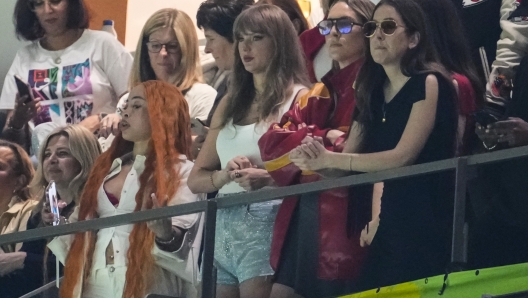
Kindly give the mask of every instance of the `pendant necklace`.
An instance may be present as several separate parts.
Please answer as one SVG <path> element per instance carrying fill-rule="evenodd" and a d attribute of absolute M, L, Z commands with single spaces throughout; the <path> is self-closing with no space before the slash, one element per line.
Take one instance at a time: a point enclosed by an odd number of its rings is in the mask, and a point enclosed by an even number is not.
<path fill-rule="evenodd" d="M 65 50 L 60 50 L 62 51 L 56 51 L 59 52 L 58 55 L 57 54 L 54 60 L 55 63 L 57 64 L 61 64 L 62 60 L 61 61 L 61 57 Z"/>

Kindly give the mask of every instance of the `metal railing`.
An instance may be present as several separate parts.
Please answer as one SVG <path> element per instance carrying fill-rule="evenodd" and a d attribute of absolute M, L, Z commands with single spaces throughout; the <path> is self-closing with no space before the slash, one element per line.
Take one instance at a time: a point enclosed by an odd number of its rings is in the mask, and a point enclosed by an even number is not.
<path fill-rule="evenodd" d="M 487 153 L 438 161 L 377 172 L 354 175 L 339 178 L 323 180 L 311 183 L 238 194 L 221 198 L 137 212 L 110 217 L 90 220 L 52 227 L 47 227 L 9 234 L 0 235 L 0 245 L 41 239 L 90 230 L 94 230 L 127 224 L 201 212 L 205 212 L 203 268 L 202 275 L 202 297 L 214 297 L 215 287 L 215 272 L 213 265 L 216 213 L 218 209 L 240 205 L 256 203 L 291 196 L 319 192 L 341 187 L 355 186 L 428 174 L 451 170 L 456 170 L 455 180 L 456 186 L 455 193 L 451 263 L 465 263 L 467 258 L 466 251 L 465 212 L 466 190 L 466 181 L 473 176 L 473 170 L 479 165 L 510 160 L 521 157 L 528 156 L 528 146 Z"/>

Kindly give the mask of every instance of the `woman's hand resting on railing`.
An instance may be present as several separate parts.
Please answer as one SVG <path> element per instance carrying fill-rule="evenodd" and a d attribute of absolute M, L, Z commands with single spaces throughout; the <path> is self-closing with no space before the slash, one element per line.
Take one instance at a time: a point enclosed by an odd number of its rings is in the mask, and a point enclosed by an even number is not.
<path fill-rule="evenodd" d="M 361 234 L 360 239 L 360 243 L 361 247 L 371 246 L 370 245 L 374 238 L 378 228 L 379 224 L 379 217 L 377 217 L 377 218 L 369 222 L 362 231 Z"/>
<path fill-rule="evenodd" d="M 523 120 L 524 119 L 511 117 L 506 120 L 497 122 L 489 125 L 487 127 L 483 127 L 477 124 L 476 130 L 475 131 L 478 136 L 488 149 L 500 143 L 507 143 L 511 147 L 515 147 L 528 145 L 528 123 Z"/>

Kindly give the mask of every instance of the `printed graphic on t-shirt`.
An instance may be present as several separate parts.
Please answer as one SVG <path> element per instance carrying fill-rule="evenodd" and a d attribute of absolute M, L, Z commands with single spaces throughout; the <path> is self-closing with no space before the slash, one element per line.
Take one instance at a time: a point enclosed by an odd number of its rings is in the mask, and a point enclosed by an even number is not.
<path fill-rule="evenodd" d="M 92 95 L 93 91 L 90 73 L 90 60 L 86 59 L 84 62 L 72 65 L 62 67 L 62 72 L 58 67 L 42 70 L 30 70 L 28 78 L 29 83 L 39 95 L 42 99 L 42 109 L 34 121 L 36 125 L 51 121 L 61 123 L 79 123 L 91 114 L 93 107 Z"/>
<path fill-rule="evenodd" d="M 465 0 L 461 1 L 463 2 L 463 7 L 465 8 L 476 5 L 481 4 L 487 1 L 488 0 Z"/>
<path fill-rule="evenodd" d="M 44 70 L 29 70 L 28 83 L 33 89 L 38 92 L 40 97 L 44 100 L 51 100 L 58 99 L 56 91 L 57 91 L 58 79 L 58 67 Z"/>

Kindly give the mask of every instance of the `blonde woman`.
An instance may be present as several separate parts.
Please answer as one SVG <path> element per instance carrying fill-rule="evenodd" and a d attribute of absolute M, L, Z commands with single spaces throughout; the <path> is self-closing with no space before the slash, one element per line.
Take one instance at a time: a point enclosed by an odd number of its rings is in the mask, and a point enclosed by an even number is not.
<path fill-rule="evenodd" d="M 62 222 L 69 217 L 79 203 L 80 196 L 92 167 L 101 150 L 95 136 L 87 129 L 80 125 L 73 125 L 56 129 L 43 141 L 38 157 L 39 165 L 30 186 L 34 196 L 40 199 L 27 223 L 27 230 L 49 225 L 53 222 L 53 217 L 46 202 L 45 189 L 50 181 L 55 181 L 59 202 L 60 213 Z M 2 297 L 18 297 L 43 285 L 49 279 L 55 277 L 55 259 L 53 255 L 48 253 L 46 246 L 48 239 L 43 239 L 36 241 L 24 242 L 19 252 L 8 254 L 2 261 L 2 268 L 11 267 L 10 272 L 4 272 L 4 276 L 0 280 L 0 287 L 2 291 Z"/>
<path fill-rule="evenodd" d="M 158 11 L 149 18 L 144 26 L 138 42 L 132 71 L 129 83 L 130 86 L 135 86 L 140 83 L 150 80 L 160 80 L 173 84 L 181 90 L 188 104 L 191 119 L 197 118 L 205 122 L 212 107 L 217 93 L 215 89 L 203 82 L 202 73 L 199 57 L 197 34 L 192 21 L 188 15 L 181 11 L 171 8 L 166 8 Z M 128 96 L 125 96 L 119 101 L 117 113 L 109 115 L 102 120 L 100 132 L 101 136 L 106 137 L 111 134 L 117 132 L 120 119 L 119 113 Z"/>

